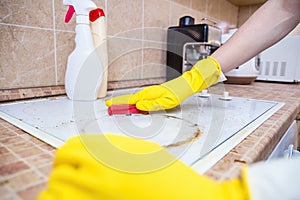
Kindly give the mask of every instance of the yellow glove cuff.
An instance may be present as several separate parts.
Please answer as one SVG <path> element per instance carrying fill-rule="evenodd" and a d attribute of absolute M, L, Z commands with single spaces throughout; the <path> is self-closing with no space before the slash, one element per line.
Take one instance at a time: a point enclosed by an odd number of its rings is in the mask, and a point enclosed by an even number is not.
<path fill-rule="evenodd" d="M 219 80 L 221 73 L 221 68 L 217 60 L 212 57 L 206 57 L 208 58 L 198 61 L 190 71 L 190 73 L 187 72 L 183 74 L 183 75 L 190 84 L 193 89 L 194 93 L 196 93 L 214 84 Z"/>
<path fill-rule="evenodd" d="M 181 76 L 177 78 L 167 82 L 161 85 L 166 87 L 176 96 L 178 100 L 178 104 L 180 103 L 190 96 L 214 84 L 219 80 L 221 73 L 221 68 L 218 62 L 212 57 L 208 57 L 205 59 L 201 60 L 197 62 L 191 70 L 186 72 Z"/>

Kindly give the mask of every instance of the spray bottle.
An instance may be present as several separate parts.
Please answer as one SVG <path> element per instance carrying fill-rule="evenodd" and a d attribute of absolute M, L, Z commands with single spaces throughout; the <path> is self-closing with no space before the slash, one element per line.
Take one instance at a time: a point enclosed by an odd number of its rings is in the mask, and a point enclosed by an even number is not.
<path fill-rule="evenodd" d="M 101 61 L 103 66 L 103 70 L 102 81 L 98 94 L 98 98 L 102 98 L 106 96 L 107 90 L 107 86 L 108 66 L 107 43 L 106 34 L 106 28 L 105 16 L 104 12 L 101 8 L 97 8 L 97 9 L 90 11 L 89 16 L 91 24 L 90 25 L 95 48 L 98 55 Z"/>
<path fill-rule="evenodd" d="M 96 100 L 102 79 L 103 70 L 103 66 L 96 51 L 94 47 L 90 25 L 89 15 L 90 11 L 95 9 L 98 7 L 90 0 L 63 0 L 63 4 L 69 6 L 69 8 L 64 22 L 69 22 L 75 12 L 76 14 L 76 23 L 75 34 L 76 32 L 75 40 L 76 46 L 73 52 L 69 55 L 68 60 L 67 68 L 65 78 L 65 87 L 68 98 L 72 100 L 85 101 L 89 101 Z"/>

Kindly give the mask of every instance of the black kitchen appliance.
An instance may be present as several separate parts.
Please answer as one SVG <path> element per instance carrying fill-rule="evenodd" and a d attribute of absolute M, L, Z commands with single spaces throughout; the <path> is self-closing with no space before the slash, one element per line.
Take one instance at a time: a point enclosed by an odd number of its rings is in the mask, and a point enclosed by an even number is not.
<path fill-rule="evenodd" d="M 185 16 L 179 19 L 179 26 L 168 27 L 167 38 L 167 65 L 166 76 L 167 80 L 173 79 L 181 75 L 185 71 L 190 69 L 195 62 L 212 53 L 220 46 L 221 42 L 221 30 L 217 27 L 206 23 L 194 24 L 194 18 L 190 16 Z M 207 21 L 207 19 L 203 19 L 200 21 Z"/>

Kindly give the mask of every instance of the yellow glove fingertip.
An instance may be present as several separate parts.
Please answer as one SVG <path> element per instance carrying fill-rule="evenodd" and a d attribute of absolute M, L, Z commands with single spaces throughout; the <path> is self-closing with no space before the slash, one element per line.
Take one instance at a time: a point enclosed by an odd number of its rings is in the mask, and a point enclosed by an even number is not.
<path fill-rule="evenodd" d="M 109 107 L 112 105 L 112 99 L 108 99 L 110 100 L 105 101 L 106 106 Z"/>
<path fill-rule="evenodd" d="M 150 111 L 150 107 L 147 102 L 146 104 L 144 101 L 141 101 L 136 103 L 136 108 L 143 111 Z"/>
<path fill-rule="evenodd" d="M 110 107 L 112 105 L 129 104 L 135 104 L 137 100 L 136 95 L 134 94 L 126 94 L 124 95 L 113 97 L 105 102 L 106 106 Z"/>
<path fill-rule="evenodd" d="M 154 111 L 165 110 L 166 108 L 161 105 L 157 103 L 155 103 L 152 101 L 141 101 L 136 103 L 136 108 L 143 111 Z"/>

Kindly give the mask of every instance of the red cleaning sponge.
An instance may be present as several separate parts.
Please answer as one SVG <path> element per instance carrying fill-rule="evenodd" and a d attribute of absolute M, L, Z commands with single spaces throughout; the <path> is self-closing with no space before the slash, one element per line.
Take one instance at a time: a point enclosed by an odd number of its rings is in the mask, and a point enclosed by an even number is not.
<path fill-rule="evenodd" d="M 122 114 L 148 114 L 148 112 L 147 111 L 143 111 L 136 108 L 137 107 L 133 104 L 129 105 L 131 104 L 122 104 L 120 105 L 113 105 L 108 108 L 108 111 L 109 115 Z"/>

